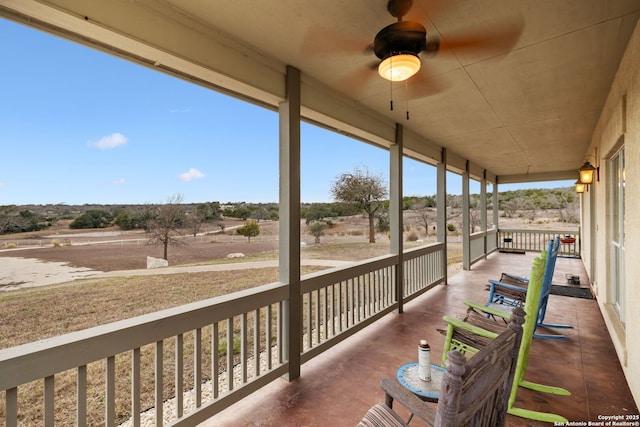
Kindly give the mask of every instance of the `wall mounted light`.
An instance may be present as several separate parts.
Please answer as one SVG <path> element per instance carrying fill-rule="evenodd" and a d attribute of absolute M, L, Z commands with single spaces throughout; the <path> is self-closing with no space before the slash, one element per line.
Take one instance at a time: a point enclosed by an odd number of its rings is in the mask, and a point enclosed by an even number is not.
<path fill-rule="evenodd" d="M 594 172 L 596 172 L 597 168 L 593 166 L 587 161 L 578 169 L 579 175 L 579 181 L 583 184 L 592 184 L 594 177 Z M 598 177 L 597 176 L 599 182 L 599 175 Z"/>
<path fill-rule="evenodd" d="M 421 64 L 420 60 L 416 55 L 410 54 L 396 54 L 398 55 L 393 55 L 386 58 L 379 64 L 378 69 L 379 75 L 388 80 L 395 82 L 406 80 L 414 75 L 419 71 Z"/>
<path fill-rule="evenodd" d="M 575 184 L 575 188 L 577 193 L 580 193 L 578 194 L 584 193 L 586 184 L 584 184 L 578 179 Z"/>

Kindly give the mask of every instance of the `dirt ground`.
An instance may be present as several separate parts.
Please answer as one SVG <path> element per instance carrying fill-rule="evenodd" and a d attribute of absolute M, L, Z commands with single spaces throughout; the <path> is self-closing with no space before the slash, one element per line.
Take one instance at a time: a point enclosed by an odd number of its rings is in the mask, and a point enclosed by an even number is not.
<path fill-rule="evenodd" d="M 115 229 L 95 230 L 71 230 L 61 226 L 36 234 L 13 235 L 11 240 L 6 236 L 0 240 L 0 247 L 11 247 L 12 240 L 18 242 L 17 247 L 9 250 L 0 250 L 0 257 L 36 258 L 42 261 L 67 263 L 70 267 L 85 268 L 101 271 L 109 271 L 143 269 L 147 268 L 147 257 L 163 258 L 163 246 L 147 245 L 148 236 L 139 232 L 123 233 Z M 274 235 L 277 230 L 277 222 L 261 223 L 261 235 L 250 242 L 243 236 L 233 235 L 232 227 L 243 223 L 232 222 L 226 225 L 229 230 L 222 236 L 214 233 L 219 230 L 212 228 L 195 237 L 186 237 L 182 239 L 185 244 L 178 246 L 170 245 L 168 249 L 168 257 L 170 265 L 182 265 L 203 262 L 226 257 L 231 253 L 254 254 L 277 249 L 278 243 Z M 51 246 L 54 241 L 58 242 L 59 246 Z"/>
<path fill-rule="evenodd" d="M 71 230 L 66 223 L 59 223 L 53 228 L 37 233 L 25 233 L 18 235 L 0 236 L 0 256 L 5 258 L 0 276 L 0 286 L 18 282 L 12 279 L 12 273 L 25 269 L 21 263 L 8 260 L 18 258 L 31 259 L 40 264 L 48 264 L 53 271 L 60 272 L 53 263 L 63 264 L 63 268 L 77 276 L 87 270 L 107 272 L 112 271 L 145 269 L 147 265 L 147 257 L 163 258 L 163 247 L 146 244 L 149 236 L 140 231 L 124 232 L 116 228 L 95 230 Z M 186 244 L 181 246 L 170 246 L 168 250 L 169 265 L 174 266 L 207 262 L 213 260 L 226 258 L 231 253 L 253 254 L 278 250 L 278 221 L 260 221 L 260 235 L 248 242 L 246 238 L 235 233 L 234 228 L 244 224 L 239 220 L 230 220 L 225 222 L 225 231 L 222 235 L 219 228 L 212 225 L 195 237 L 190 236 L 183 239 Z M 325 235 L 321 239 L 322 243 L 333 242 L 367 242 L 366 218 L 359 216 L 339 219 L 331 229 L 325 230 Z M 506 227 L 521 228 L 525 225 L 521 219 L 501 218 L 501 226 Z M 559 227 L 555 220 L 544 220 L 528 225 L 536 228 Z M 302 240 L 312 246 L 314 240 L 301 222 Z M 33 276 L 37 271 L 43 276 L 55 274 L 41 269 L 42 265 L 34 267 Z M 388 236 L 380 236 L 381 241 Z"/>

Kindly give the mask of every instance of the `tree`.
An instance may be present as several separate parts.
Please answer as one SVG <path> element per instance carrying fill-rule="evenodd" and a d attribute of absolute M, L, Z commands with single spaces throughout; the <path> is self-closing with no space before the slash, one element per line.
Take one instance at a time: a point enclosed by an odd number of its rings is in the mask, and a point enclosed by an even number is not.
<path fill-rule="evenodd" d="M 194 239 L 196 238 L 198 233 L 202 230 L 202 226 L 206 219 L 206 215 L 203 211 L 196 208 L 186 214 L 184 221 L 184 225 L 189 232 L 193 235 Z"/>
<path fill-rule="evenodd" d="M 320 237 L 324 235 L 324 230 L 327 226 L 327 224 L 323 222 L 317 221 L 313 221 L 312 223 L 308 225 L 309 232 L 313 235 L 315 239 L 315 243 L 318 244 L 320 243 Z"/>
<path fill-rule="evenodd" d="M 185 245 L 185 241 L 178 238 L 178 231 L 183 226 L 185 218 L 185 207 L 181 204 L 183 199 L 182 195 L 174 195 L 168 199 L 167 203 L 158 207 L 155 216 L 149 221 L 149 228 L 151 235 L 148 243 L 155 245 L 162 245 L 164 249 L 163 254 L 163 259 L 168 260 L 168 245 L 180 246 Z"/>
<path fill-rule="evenodd" d="M 70 228 L 75 229 L 105 228 L 111 225 L 113 221 L 113 215 L 109 212 L 97 209 L 91 209 L 86 211 L 72 221 L 69 225 Z"/>
<path fill-rule="evenodd" d="M 0 234 L 11 233 L 17 231 L 17 223 L 16 206 L 0 206 Z"/>
<path fill-rule="evenodd" d="M 437 218 L 437 214 L 434 210 L 433 205 L 435 204 L 428 200 L 424 200 L 421 202 L 417 203 L 414 207 L 415 212 L 417 217 L 416 222 L 420 225 L 425 228 L 425 234 L 428 239 L 429 233 L 429 227 L 431 223 L 435 223 Z"/>
<path fill-rule="evenodd" d="M 252 237 L 258 236 L 260 232 L 260 228 L 258 222 L 254 220 L 252 220 L 247 222 L 243 226 L 236 229 L 237 233 L 244 236 L 248 238 L 249 244 Z"/>
<path fill-rule="evenodd" d="M 368 170 L 360 170 L 357 167 L 353 173 L 346 173 L 339 176 L 333 184 L 331 190 L 333 196 L 336 200 L 355 205 L 368 216 L 369 224 L 369 243 L 375 243 L 375 231 L 374 222 L 376 213 L 384 204 L 384 199 L 387 195 L 386 185 L 382 177 L 369 175 Z"/>

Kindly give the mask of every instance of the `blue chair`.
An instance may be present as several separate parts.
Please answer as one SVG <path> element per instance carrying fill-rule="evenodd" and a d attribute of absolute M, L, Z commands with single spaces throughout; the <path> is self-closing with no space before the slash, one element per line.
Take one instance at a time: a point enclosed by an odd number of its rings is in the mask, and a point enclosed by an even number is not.
<path fill-rule="evenodd" d="M 522 307 L 526 298 L 528 282 L 527 278 L 505 273 L 503 273 L 500 280 L 490 280 L 488 303 L 484 306 L 495 309 L 504 314 L 505 319 L 509 318 L 510 310 L 514 307 Z M 573 328 L 573 326 L 567 325 L 548 324 L 544 322 L 546 311 L 551 290 L 553 276 L 560 246 L 560 235 L 550 241 L 547 248 L 546 261 L 541 292 L 537 312 L 536 327 L 555 328 L 563 328 L 561 329 Z M 567 337 L 563 335 L 549 334 L 540 334 L 534 333 L 534 338 L 555 339 L 566 339 Z M 470 308 L 482 309 L 476 303 L 466 303 Z"/>

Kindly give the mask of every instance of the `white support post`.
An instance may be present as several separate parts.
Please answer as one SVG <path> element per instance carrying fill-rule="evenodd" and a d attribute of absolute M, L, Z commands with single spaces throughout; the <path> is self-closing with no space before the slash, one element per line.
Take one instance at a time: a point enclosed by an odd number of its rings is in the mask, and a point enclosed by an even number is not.
<path fill-rule="evenodd" d="M 442 149 L 442 155 L 441 162 L 437 164 L 437 193 L 436 197 L 437 209 L 437 236 L 438 242 L 444 243 L 444 251 L 443 264 L 442 266 L 445 278 L 445 285 L 448 281 L 447 268 L 448 263 L 447 260 L 447 189 L 446 178 L 447 174 L 446 159 L 446 149 Z"/>
<path fill-rule="evenodd" d="M 390 147 L 390 230 L 391 237 L 390 248 L 391 253 L 398 255 L 398 262 L 395 273 L 396 295 L 399 313 L 403 312 L 404 287 L 403 248 L 403 214 L 402 210 L 403 206 L 402 200 L 403 196 L 402 183 L 403 185 L 403 170 L 402 166 L 403 162 L 403 128 L 401 124 L 396 124 L 395 144 Z"/>
<path fill-rule="evenodd" d="M 487 183 L 486 176 L 486 169 L 483 174 L 483 177 L 480 182 L 480 203 L 481 225 L 481 230 L 485 236 L 483 236 L 484 248 L 483 253 L 486 260 L 488 246 L 487 239 L 487 196 L 486 187 Z"/>
<path fill-rule="evenodd" d="M 497 238 L 497 231 L 499 227 L 499 209 L 498 202 L 499 204 L 498 190 L 498 183 L 496 182 L 493 186 L 492 200 L 493 210 L 493 225 L 496 230 L 496 240 Z"/>
<path fill-rule="evenodd" d="M 279 223 L 279 280 L 283 283 L 288 283 L 289 291 L 289 296 L 285 306 L 283 324 L 286 329 L 283 334 L 285 341 L 282 346 L 283 356 L 289 363 L 288 381 L 294 380 L 300 376 L 301 328 L 300 263 L 300 102 L 300 71 L 294 67 L 288 66 L 286 75 L 287 99 L 279 105 L 279 117 L 280 149 L 279 162 L 280 166 Z"/>
<path fill-rule="evenodd" d="M 462 225 L 463 247 L 463 270 L 469 270 L 471 265 L 470 254 L 470 216 L 469 207 L 470 209 L 469 173 L 467 169 L 462 175 Z"/>

